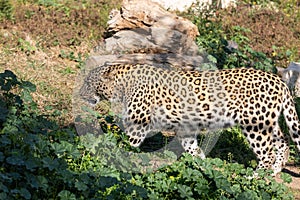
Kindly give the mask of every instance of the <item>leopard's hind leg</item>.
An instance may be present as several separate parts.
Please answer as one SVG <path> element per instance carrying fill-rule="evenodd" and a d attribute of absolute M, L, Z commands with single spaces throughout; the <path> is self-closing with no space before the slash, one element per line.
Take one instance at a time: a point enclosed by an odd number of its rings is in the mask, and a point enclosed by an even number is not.
<path fill-rule="evenodd" d="M 258 162 L 257 170 L 258 169 L 270 169 L 275 160 L 275 152 L 273 148 L 274 147 L 273 140 L 272 132 L 271 132 L 267 129 L 259 129 L 258 126 L 260 125 L 256 124 L 258 125 L 249 125 L 242 127 L 241 126 L 242 130 L 243 133 L 246 137 L 253 151 L 256 155 Z"/>
<path fill-rule="evenodd" d="M 276 125 L 273 126 L 273 141 L 276 153 L 275 159 L 275 163 L 272 166 L 273 172 L 274 170 L 274 175 L 275 175 L 280 172 L 285 164 L 288 160 L 289 154 L 289 148 L 286 140 L 285 139 L 284 135 L 280 129 L 280 128 L 277 122 Z"/>

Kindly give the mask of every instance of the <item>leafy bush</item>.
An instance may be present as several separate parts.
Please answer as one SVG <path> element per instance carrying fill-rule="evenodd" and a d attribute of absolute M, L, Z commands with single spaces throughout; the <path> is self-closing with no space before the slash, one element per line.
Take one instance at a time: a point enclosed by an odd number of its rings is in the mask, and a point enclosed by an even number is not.
<path fill-rule="evenodd" d="M 16 76 L 10 71 L 6 71 L 0 74 L 1 93 L 0 134 L 0 199 L 49 199 L 59 197 L 62 199 L 68 199 L 78 197 L 83 198 L 98 197 L 102 197 L 101 192 L 118 182 L 116 176 L 106 177 L 102 176 L 102 173 L 107 174 L 114 172 L 108 168 L 101 170 L 101 165 L 96 165 L 97 160 L 89 159 L 90 155 L 86 154 L 81 146 L 74 130 L 69 128 L 65 129 L 61 128 L 54 122 L 47 120 L 44 116 L 39 115 L 35 104 L 32 100 L 30 93 L 35 90 L 35 86 L 28 82 L 18 80 Z M 95 173 L 89 173 L 88 168 L 97 168 Z M 88 164 L 91 162 L 95 163 L 95 166 Z M 84 173 L 81 169 L 86 170 Z"/>
<path fill-rule="evenodd" d="M 221 135 L 220 136 L 218 141 L 209 156 L 215 158 L 221 158 L 222 160 L 226 160 L 232 163 L 232 162 L 236 162 L 245 166 L 251 167 L 254 168 L 257 166 L 256 157 L 253 151 L 250 147 L 248 142 L 241 131 L 238 127 L 234 127 L 234 128 L 223 130 Z M 243 152 L 242 154 L 240 153 Z"/>
<path fill-rule="evenodd" d="M 229 164 L 219 159 L 208 159 L 202 160 L 185 154 L 181 160 L 154 173 L 147 175 L 135 175 L 132 179 L 132 183 L 148 189 L 148 199 L 233 199 L 283 199 L 281 198 L 293 199 L 290 193 L 288 193 L 287 187 L 275 182 L 272 177 L 269 176 L 269 173 L 263 171 L 259 172 L 261 178 L 248 178 L 253 175 L 253 169 L 251 168 L 244 169 L 242 165 L 236 164 Z"/>

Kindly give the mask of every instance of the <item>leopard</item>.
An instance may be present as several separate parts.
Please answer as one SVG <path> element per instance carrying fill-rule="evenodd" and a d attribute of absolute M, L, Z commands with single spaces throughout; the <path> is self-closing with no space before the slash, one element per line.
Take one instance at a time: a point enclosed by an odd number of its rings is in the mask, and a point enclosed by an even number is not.
<path fill-rule="evenodd" d="M 288 159 L 289 145 L 286 137 L 279 127 L 279 117 L 283 114 L 291 138 L 300 152 L 300 125 L 295 106 L 293 97 L 288 87 L 279 76 L 273 73 L 246 67 L 240 68 L 213 70 L 193 70 L 173 69 L 145 64 L 124 64 L 108 65 L 104 64 L 96 67 L 88 73 L 80 89 L 80 95 L 83 100 L 92 106 L 96 105 L 100 100 L 105 99 L 112 103 L 117 102 L 122 105 L 122 118 L 125 133 L 128 137 L 130 145 L 134 147 L 139 147 L 146 137 L 159 131 L 174 132 L 183 148 L 187 153 L 204 159 L 205 155 L 199 146 L 196 135 L 202 131 L 213 131 L 238 126 L 248 142 L 257 159 L 257 169 L 271 169 L 275 175 L 281 171 Z"/>

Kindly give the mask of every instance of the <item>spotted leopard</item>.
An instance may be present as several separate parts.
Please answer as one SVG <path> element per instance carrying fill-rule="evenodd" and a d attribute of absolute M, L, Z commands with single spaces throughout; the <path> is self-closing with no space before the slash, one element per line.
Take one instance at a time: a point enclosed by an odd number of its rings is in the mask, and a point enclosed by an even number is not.
<path fill-rule="evenodd" d="M 284 116 L 291 136 L 300 152 L 300 125 L 292 97 L 287 86 L 277 75 L 259 70 L 245 68 L 208 71 L 187 71 L 173 70 L 147 65 L 118 65 L 108 66 L 104 65 L 96 68 L 89 73 L 80 91 L 82 98 L 95 106 L 100 99 L 106 99 L 112 102 L 120 102 L 123 106 L 123 121 L 131 146 L 138 147 L 150 132 L 167 131 L 174 131 L 178 137 L 185 151 L 195 156 L 205 157 L 197 142 L 197 137 L 195 133 L 203 130 L 212 131 L 237 125 L 240 126 L 258 160 L 258 168 L 273 169 L 275 174 L 280 172 L 288 158 L 288 145 L 277 121 L 282 112 Z"/>

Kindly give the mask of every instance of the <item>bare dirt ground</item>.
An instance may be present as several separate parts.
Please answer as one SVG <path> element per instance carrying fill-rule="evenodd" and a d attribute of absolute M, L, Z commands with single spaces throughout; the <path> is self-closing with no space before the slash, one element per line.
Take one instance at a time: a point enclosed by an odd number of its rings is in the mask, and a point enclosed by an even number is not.
<path fill-rule="evenodd" d="M 299 167 L 295 166 L 291 164 L 287 164 L 283 170 L 283 172 L 290 174 L 292 177 L 292 182 L 286 185 L 291 188 L 295 197 L 295 199 L 300 199 L 300 171 Z M 280 174 L 278 174 L 275 178 L 277 182 L 281 182 L 283 181 L 279 178 Z"/>

